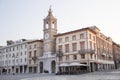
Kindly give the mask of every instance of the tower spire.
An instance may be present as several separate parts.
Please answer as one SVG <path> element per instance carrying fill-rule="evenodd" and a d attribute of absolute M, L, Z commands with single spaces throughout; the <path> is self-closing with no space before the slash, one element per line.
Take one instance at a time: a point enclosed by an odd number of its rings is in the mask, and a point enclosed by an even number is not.
<path fill-rule="evenodd" d="M 49 9 L 50 12 L 52 7 L 52 6 L 50 4 Z"/>
<path fill-rule="evenodd" d="M 52 15 L 52 11 L 51 7 L 53 6 L 50 5 L 48 13 L 50 14 L 48 15 Z"/>
<path fill-rule="evenodd" d="M 53 16 L 52 11 L 51 6 L 52 8 L 51 4 L 49 7 L 48 16 L 47 15 L 46 19 L 57 19 Z"/>

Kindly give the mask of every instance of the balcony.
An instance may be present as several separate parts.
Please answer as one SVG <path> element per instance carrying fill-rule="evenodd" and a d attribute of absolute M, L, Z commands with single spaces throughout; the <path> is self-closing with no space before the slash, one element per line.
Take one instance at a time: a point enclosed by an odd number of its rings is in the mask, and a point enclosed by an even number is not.
<path fill-rule="evenodd" d="M 94 54 L 95 52 L 95 50 L 89 49 L 82 49 L 84 50 L 79 50 L 78 53 L 81 54 L 89 53 L 90 54 Z"/>

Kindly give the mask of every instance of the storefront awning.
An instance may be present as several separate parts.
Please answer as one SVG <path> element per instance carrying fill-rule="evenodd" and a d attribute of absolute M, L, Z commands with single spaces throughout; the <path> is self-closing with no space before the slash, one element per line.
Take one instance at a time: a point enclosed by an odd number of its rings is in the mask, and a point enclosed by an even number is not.
<path fill-rule="evenodd" d="M 61 67 L 70 66 L 66 63 L 63 63 L 59 65 Z"/>
<path fill-rule="evenodd" d="M 75 63 L 70 63 L 69 66 L 87 66 L 87 65 L 74 62 Z"/>
<path fill-rule="evenodd" d="M 101 54 L 104 56 L 106 56 L 106 54 L 104 53 Z"/>

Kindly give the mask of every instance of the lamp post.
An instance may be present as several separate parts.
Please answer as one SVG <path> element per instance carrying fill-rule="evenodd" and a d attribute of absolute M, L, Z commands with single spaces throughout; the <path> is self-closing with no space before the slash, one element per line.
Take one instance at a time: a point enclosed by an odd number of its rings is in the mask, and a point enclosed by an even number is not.
<path fill-rule="evenodd" d="M 60 73 L 60 59 L 63 55 L 63 53 L 60 48 L 56 53 L 56 55 L 58 58 L 58 71 L 59 69 L 58 73 Z"/>

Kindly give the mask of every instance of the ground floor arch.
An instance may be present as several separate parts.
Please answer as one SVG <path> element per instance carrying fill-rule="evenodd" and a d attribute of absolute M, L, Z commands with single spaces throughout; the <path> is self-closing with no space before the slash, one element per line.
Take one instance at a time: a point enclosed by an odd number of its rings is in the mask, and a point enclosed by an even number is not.
<path fill-rule="evenodd" d="M 56 63 L 54 59 L 51 63 L 51 73 L 55 73 L 56 67 Z"/>
<path fill-rule="evenodd" d="M 40 73 L 43 73 L 43 62 L 40 62 Z"/>

